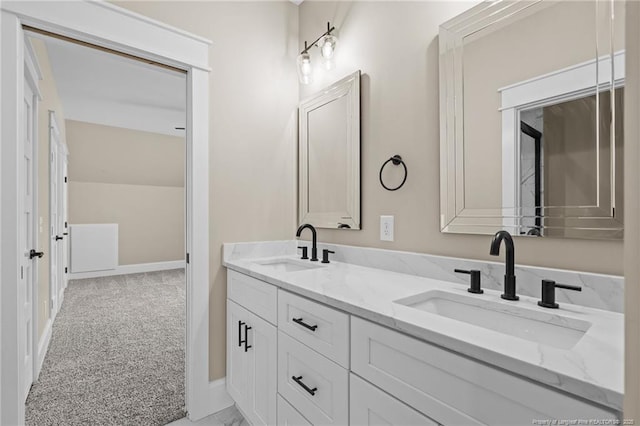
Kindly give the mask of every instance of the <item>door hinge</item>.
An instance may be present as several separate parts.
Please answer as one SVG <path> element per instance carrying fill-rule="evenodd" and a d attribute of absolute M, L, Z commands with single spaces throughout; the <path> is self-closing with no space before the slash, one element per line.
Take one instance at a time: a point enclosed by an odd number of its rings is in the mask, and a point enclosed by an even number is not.
<path fill-rule="evenodd" d="M 21 280 L 24 279 L 23 271 L 24 267 L 22 266 L 21 265 L 20 272 L 21 276 Z"/>
<path fill-rule="evenodd" d="M 65 220 L 64 225 L 65 226 L 63 227 L 68 228 L 68 224 Z"/>
<path fill-rule="evenodd" d="M 188 253 L 186 253 L 186 263 L 189 264 L 190 262 L 190 254 Z"/>

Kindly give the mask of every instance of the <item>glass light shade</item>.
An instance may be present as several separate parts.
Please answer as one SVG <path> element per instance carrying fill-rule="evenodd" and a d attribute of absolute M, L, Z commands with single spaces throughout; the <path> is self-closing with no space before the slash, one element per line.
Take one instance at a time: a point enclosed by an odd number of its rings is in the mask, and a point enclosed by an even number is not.
<path fill-rule="evenodd" d="M 304 84 L 308 84 L 312 83 L 313 79 L 313 69 L 310 56 L 308 52 L 300 54 L 297 58 L 298 74 L 300 83 Z"/>
<path fill-rule="evenodd" d="M 334 60 L 335 52 L 338 41 L 337 37 L 331 34 L 328 34 L 322 38 L 319 44 L 321 55 L 323 59 L 324 64 L 327 69 L 333 68 L 334 64 Z"/>

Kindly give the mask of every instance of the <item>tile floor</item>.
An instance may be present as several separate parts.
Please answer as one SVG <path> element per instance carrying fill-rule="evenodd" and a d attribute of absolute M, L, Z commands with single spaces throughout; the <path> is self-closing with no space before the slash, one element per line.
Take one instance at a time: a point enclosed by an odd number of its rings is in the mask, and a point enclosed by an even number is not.
<path fill-rule="evenodd" d="M 244 418 L 234 405 L 209 416 L 196 422 L 191 422 L 189 419 L 185 418 L 178 420 L 167 425 L 168 426 L 249 426 L 249 423 Z"/>

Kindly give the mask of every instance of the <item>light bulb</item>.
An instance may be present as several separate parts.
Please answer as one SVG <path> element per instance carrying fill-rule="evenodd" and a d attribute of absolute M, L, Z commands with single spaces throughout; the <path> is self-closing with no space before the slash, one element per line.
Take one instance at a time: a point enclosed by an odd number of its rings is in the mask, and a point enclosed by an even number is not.
<path fill-rule="evenodd" d="M 327 69 L 333 68 L 334 64 L 334 58 L 336 47 L 338 40 L 334 35 L 328 34 L 323 37 L 319 44 L 321 55 L 323 59 L 324 64 Z"/>
<path fill-rule="evenodd" d="M 305 52 L 300 54 L 297 58 L 298 71 L 299 81 L 303 84 L 308 84 L 312 83 L 313 79 L 313 69 L 310 56 L 308 52 Z"/>

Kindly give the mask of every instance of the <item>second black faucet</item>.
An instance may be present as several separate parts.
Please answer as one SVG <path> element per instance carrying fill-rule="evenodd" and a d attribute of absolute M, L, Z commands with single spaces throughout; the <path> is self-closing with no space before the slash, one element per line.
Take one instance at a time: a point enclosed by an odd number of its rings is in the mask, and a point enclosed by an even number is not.
<path fill-rule="evenodd" d="M 514 301 L 520 299 L 516 294 L 515 258 L 515 250 L 513 240 L 509 232 L 504 230 L 501 230 L 495 234 L 491 243 L 490 255 L 498 256 L 500 251 L 500 246 L 503 240 L 504 241 L 506 250 L 505 257 L 504 292 L 501 297 L 506 300 L 510 300 Z"/>

